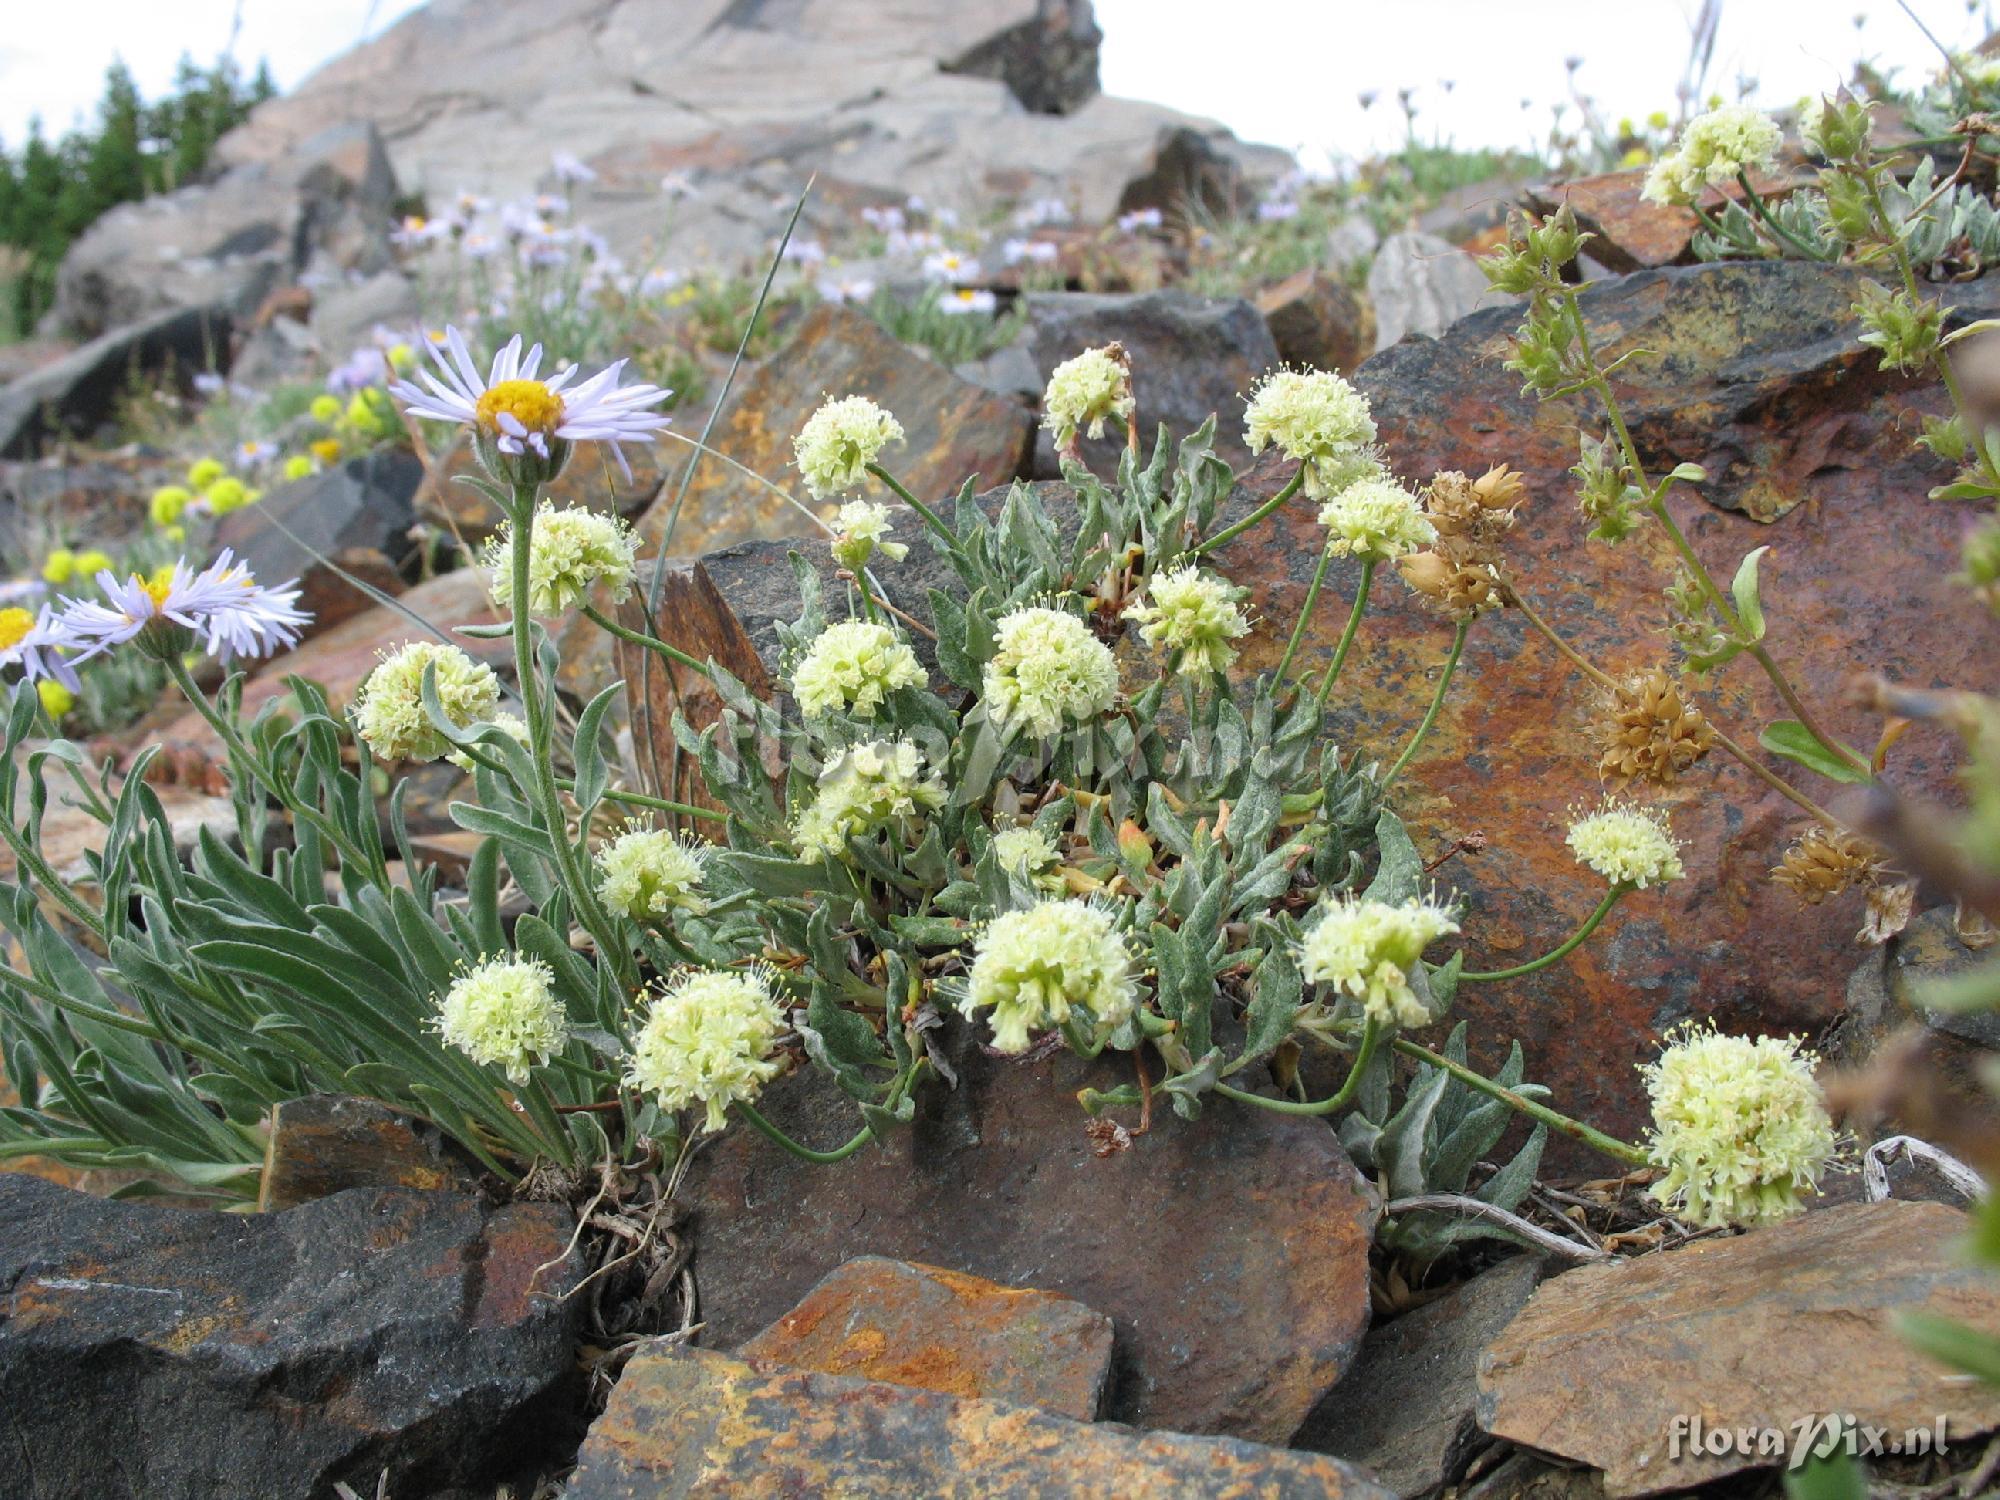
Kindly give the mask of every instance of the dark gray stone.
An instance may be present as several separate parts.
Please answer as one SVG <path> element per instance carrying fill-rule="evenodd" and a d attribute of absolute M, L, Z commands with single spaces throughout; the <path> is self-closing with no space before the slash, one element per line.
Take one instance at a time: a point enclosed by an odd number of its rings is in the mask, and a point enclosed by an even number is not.
<path fill-rule="evenodd" d="M 1490 1441 L 1479 1433 L 1475 1417 L 1478 1355 L 1508 1324 L 1552 1267 L 1538 1257 L 1523 1255 L 1504 1261 L 1440 1298 L 1371 1331 L 1353 1368 L 1306 1420 L 1292 1440 L 1294 1447 L 1330 1454 L 1366 1467 L 1405 1500 L 1461 1479 L 1469 1460 Z"/>
<path fill-rule="evenodd" d="M 577 1440 L 582 1417 L 569 1304 L 559 1299 L 581 1272 L 563 1257 L 572 1224 L 567 1209 L 540 1203 L 495 1208 L 472 1196 L 360 1188 L 274 1215 L 192 1212 L 97 1199 L 18 1174 L 0 1174 L 0 1476 L 7 1494 L 122 1500 L 211 1500 L 218 1496 L 324 1500 L 341 1480 L 370 1495 L 386 1469 L 390 1494 L 416 1497 L 499 1483 L 558 1461 Z"/>
<path fill-rule="evenodd" d="M 26 458 L 58 433 L 88 435 L 112 416 L 117 401 L 138 380 L 151 380 L 170 373 L 183 383 L 195 373 L 228 368 L 232 322 L 228 312 L 216 307 L 183 307 L 160 312 L 95 339 L 0 390 L 0 458 Z"/>
<path fill-rule="evenodd" d="M 1099 48 L 1103 34 L 1096 24 L 1090 0 L 1038 0 L 1035 16 L 1015 26 L 994 32 L 958 56 L 940 63 L 944 72 L 1000 79 L 1027 110 L 1043 114 L 1068 114 L 1099 94 Z"/>
<path fill-rule="evenodd" d="M 1280 362 L 1277 347 L 1261 314 L 1247 299 L 1206 299 L 1180 290 L 1167 290 L 1138 294 L 1053 293 L 1028 295 L 1021 344 L 1033 359 L 1043 385 L 1057 364 L 1089 348 L 1118 341 L 1130 355 L 1139 429 L 1147 452 L 1158 426 L 1164 422 L 1178 437 L 1191 431 L 1213 414 L 1218 415 L 1217 448 L 1224 458 L 1241 467 L 1250 457 L 1241 444 L 1243 399 L 1255 380 Z M 1037 478 L 1057 478 L 1060 474 L 1049 435 L 1038 430 L 1032 472 Z M 1117 443 L 1108 435 L 1103 441 L 1084 444 L 1085 457 L 1099 473 L 1115 472 Z"/>

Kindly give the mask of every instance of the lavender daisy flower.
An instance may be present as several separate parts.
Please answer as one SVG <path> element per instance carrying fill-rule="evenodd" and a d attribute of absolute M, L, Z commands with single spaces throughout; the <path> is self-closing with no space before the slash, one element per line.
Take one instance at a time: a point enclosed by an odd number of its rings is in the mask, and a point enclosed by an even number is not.
<path fill-rule="evenodd" d="M 226 548 L 211 565 L 196 574 L 183 559 L 149 579 L 135 574 L 122 580 L 106 569 L 95 576 L 106 602 L 65 597 L 57 626 L 70 643 L 84 647 L 75 660 L 81 661 L 131 641 L 159 660 L 175 660 L 197 646 L 224 662 L 238 656 L 262 657 L 296 644 L 311 615 L 297 608 L 299 593 L 292 581 L 278 588 L 262 587 Z"/>
<path fill-rule="evenodd" d="M 60 653 L 59 648 L 75 646 L 75 642 L 55 615 L 51 606 L 44 604 L 38 614 L 17 606 L 0 607 L 0 667 L 20 665 L 25 680 L 32 682 L 42 678 L 51 678 L 72 692 L 79 690 L 79 681 L 74 670 Z"/>
<path fill-rule="evenodd" d="M 643 441 L 667 425 L 668 419 L 650 410 L 668 398 L 670 391 L 649 384 L 619 385 L 623 359 L 575 386 L 576 367 L 567 368 L 544 381 L 538 377 L 543 351 L 538 343 L 523 357 L 521 336 L 515 335 L 496 355 L 483 379 L 459 330 L 447 327 L 445 351 L 432 344 L 429 350 L 443 380 L 424 369 L 417 372 L 428 391 L 404 380 L 389 386 L 413 416 L 455 423 L 470 428 L 489 468 L 512 479 L 546 482 L 560 472 L 573 442 L 606 442 L 629 479 L 630 475 L 620 444 Z"/>

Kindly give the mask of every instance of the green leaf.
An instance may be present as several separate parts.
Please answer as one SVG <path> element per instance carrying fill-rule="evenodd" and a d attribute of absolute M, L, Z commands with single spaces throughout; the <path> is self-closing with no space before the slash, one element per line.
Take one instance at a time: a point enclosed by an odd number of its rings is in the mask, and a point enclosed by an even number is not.
<path fill-rule="evenodd" d="M 586 705 L 578 718 L 573 751 L 575 767 L 574 794 L 580 809 L 580 821 L 587 823 L 591 813 L 602 799 L 609 782 L 608 767 L 603 753 L 602 730 L 604 718 L 625 684 L 617 682 L 605 688 Z"/>
<path fill-rule="evenodd" d="M 1376 834 L 1379 850 L 1379 866 L 1376 876 L 1364 894 L 1366 898 L 1394 905 L 1416 899 L 1421 893 L 1424 870 L 1423 862 L 1399 816 L 1389 808 L 1383 808 L 1376 819 Z"/>
<path fill-rule="evenodd" d="M 1739 622 L 1742 628 L 1739 638 L 1746 645 L 1762 641 L 1766 632 L 1766 623 L 1761 604 L 1758 573 L 1761 561 L 1770 548 L 1767 544 L 1750 551 L 1743 559 L 1734 577 L 1731 587 Z"/>
<path fill-rule="evenodd" d="M 1837 1446 L 1824 1454 L 1813 1454 L 1796 1468 L 1788 1468 L 1783 1477 L 1784 1490 L 1788 1500 L 1868 1500 L 1870 1490 L 1861 1466 L 1844 1446 Z"/>
<path fill-rule="evenodd" d="M 1988 483 L 1972 481 L 1961 481 L 1931 489 L 1928 493 L 1928 499 L 1946 501 L 1977 501 L 2000 497 L 2000 487 Z"/>
<path fill-rule="evenodd" d="M 1246 1035 L 1243 1052 L 1232 1066 L 1233 1071 L 1272 1055 L 1290 1034 L 1302 998 L 1303 984 L 1299 969 L 1283 943 L 1273 943 L 1258 964 L 1256 989 L 1244 1018 Z"/>
<path fill-rule="evenodd" d="M 1906 1311 L 1897 1320 L 1900 1332 L 1916 1348 L 1942 1363 L 1972 1375 L 1986 1385 L 2000 1387 L 2000 1335 L 1972 1327 L 1955 1319 L 1918 1311 Z"/>
<path fill-rule="evenodd" d="M 1848 784 L 1864 783 L 1871 779 L 1870 773 L 1840 758 L 1817 739 L 1802 723 L 1792 720 L 1778 720 L 1767 727 L 1759 736 L 1759 744 L 1772 753 L 1836 781 Z M 1867 759 L 1851 751 L 1865 765 Z"/>

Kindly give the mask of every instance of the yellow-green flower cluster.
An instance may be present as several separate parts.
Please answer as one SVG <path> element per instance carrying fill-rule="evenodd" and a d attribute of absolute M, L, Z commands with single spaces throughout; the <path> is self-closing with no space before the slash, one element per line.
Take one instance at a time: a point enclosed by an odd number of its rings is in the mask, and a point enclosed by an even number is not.
<path fill-rule="evenodd" d="M 478 1064 L 502 1066 L 513 1084 L 526 1084 L 531 1067 L 546 1060 L 566 1045 L 569 1030 L 562 1006 L 552 989 L 553 970 L 536 959 L 492 958 L 466 970 L 449 988 L 440 1005 L 436 1024 L 445 1042 L 463 1051 Z"/>
<path fill-rule="evenodd" d="M 730 1104 L 755 1100 L 764 1084 L 781 1072 L 784 1062 L 775 1049 L 785 1018 L 763 973 L 699 970 L 678 974 L 655 1000 L 628 1056 L 625 1076 L 628 1087 L 656 1097 L 663 1109 L 673 1111 L 699 1104 L 705 1107 L 705 1130 L 723 1129 Z"/>
<path fill-rule="evenodd" d="M 1432 1018 L 1411 983 L 1425 949 L 1440 937 L 1459 931 L 1455 910 L 1432 899 L 1412 899 L 1397 905 L 1367 898 L 1345 897 L 1327 906 L 1317 923 L 1305 933 L 1299 952 L 1301 971 L 1306 981 L 1330 986 L 1361 1001 L 1366 1017 L 1382 1027 L 1422 1027 Z"/>
<path fill-rule="evenodd" d="M 96 548 L 74 550 L 64 547 L 51 549 L 45 560 L 40 574 L 45 582 L 60 585 L 75 581 L 88 582 L 94 580 L 97 573 L 114 569 L 114 562 L 108 553 Z"/>
<path fill-rule="evenodd" d="M 631 825 L 596 854 L 597 892 L 607 909 L 636 921 L 654 920 L 679 910 L 698 915 L 708 909 L 702 894 L 704 847 L 684 840 L 667 831 Z"/>
<path fill-rule="evenodd" d="M 1772 167 L 1783 135 L 1774 120 L 1749 105 L 1721 106 L 1689 121 L 1674 149 L 1654 161 L 1641 193 L 1647 200 L 1665 205 L 1684 205 L 1696 202 L 1707 188 L 1733 181 L 1739 172 Z"/>
<path fill-rule="evenodd" d="M 850 501 L 841 506 L 838 513 L 838 530 L 831 547 L 835 560 L 848 571 L 860 571 L 878 551 L 891 562 L 900 562 L 908 553 L 908 545 L 887 539 L 894 526 L 887 506 L 869 501 Z"/>
<path fill-rule="evenodd" d="M 1073 1023 L 1094 1040 L 1102 1040 L 1133 1015 L 1137 989 L 1131 958 L 1108 911 L 1077 900 L 1048 901 L 997 917 L 979 937 L 968 981 L 967 1012 L 990 1009 L 996 1051 L 1017 1054 L 1027 1049 L 1032 1031 Z"/>
<path fill-rule="evenodd" d="M 1253 392 L 1246 408 L 1245 444 L 1254 455 L 1271 444 L 1302 465 L 1303 490 L 1310 498 L 1325 499 L 1380 469 L 1373 450 L 1377 432 L 1366 397 L 1338 375 L 1323 371 L 1281 369 L 1268 374 Z"/>
<path fill-rule="evenodd" d="M 928 775 L 924 756 L 916 745 L 901 739 L 871 741 L 849 747 L 822 772 L 814 801 L 796 817 L 792 833 L 802 859 L 844 856 L 849 839 L 889 830 L 906 830 L 920 816 L 943 805 L 947 794 L 935 775 Z"/>
<path fill-rule="evenodd" d="M 435 760 L 452 752 L 453 746 L 432 723 L 423 704 L 422 689 L 426 668 L 434 668 L 437 697 L 448 721 L 463 731 L 495 718 L 500 689 L 493 671 L 454 646 L 431 642 L 413 642 L 385 657 L 362 684 L 350 709 L 357 735 L 385 762 Z"/>
<path fill-rule="evenodd" d="M 802 713 L 816 717 L 843 711 L 859 719 L 872 719 L 891 692 L 924 684 L 925 674 L 912 649 L 884 625 L 863 621 L 847 621 L 828 626 L 813 642 L 793 672 L 793 691 Z"/>
<path fill-rule="evenodd" d="M 1188 677 L 1225 672 L 1238 654 L 1231 643 L 1249 632 L 1249 624 L 1238 605 L 1248 592 L 1190 565 L 1155 577 L 1147 587 L 1149 601 L 1128 606 L 1123 617 L 1142 624 L 1141 635 L 1148 643 L 1180 654 L 1179 671 Z"/>
<path fill-rule="evenodd" d="M 904 440 L 904 430 L 891 414 L 866 397 L 852 396 L 825 402 L 797 434 L 794 444 L 795 460 L 809 491 L 819 500 L 850 491 L 863 480 L 867 469 L 887 444 Z"/>
<path fill-rule="evenodd" d="M 1069 725 L 1086 723 L 1110 707 L 1118 690 L 1118 669 L 1110 651 L 1078 617 L 1050 608 L 1038 606 L 1014 611 L 996 622 L 996 652 L 984 668 L 981 694 L 994 721 L 1005 728 L 1021 727 L 1037 737 L 1049 737 Z"/>
<path fill-rule="evenodd" d="M 1002 868 L 1020 876 L 1038 889 L 1049 892 L 1061 891 L 1065 882 L 1057 871 L 1059 855 L 1052 842 L 1031 825 L 1002 828 L 993 835 L 992 844 L 995 859 Z"/>
<path fill-rule="evenodd" d="M 1566 841 L 1578 860 L 1613 884 L 1642 888 L 1679 878 L 1684 872 L 1679 843 L 1674 839 L 1665 813 L 1607 799 L 1600 810 L 1573 820 Z"/>
<path fill-rule="evenodd" d="M 631 589 L 636 567 L 637 536 L 622 518 L 575 505 L 559 509 L 546 500 L 535 511 L 530 534 L 529 605 L 531 613 L 544 616 L 560 613 L 581 603 L 601 584 L 610 603 L 622 600 Z M 485 561 L 490 573 L 491 596 L 503 609 L 512 606 L 513 537 L 506 526 L 489 546 Z"/>
<path fill-rule="evenodd" d="M 1135 408 L 1128 366 L 1121 351 L 1114 347 L 1088 349 L 1054 367 L 1044 392 L 1044 426 L 1050 431 L 1058 451 L 1072 444 L 1081 430 L 1094 440 L 1103 436 L 1107 419 L 1114 417 L 1124 424 L 1130 424 Z"/>
<path fill-rule="evenodd" d="M 1322 508 L 1318 520 L 1329 529 L 1329 548 L 1337 555 L 1352 555 L 1358 560 L 1388 561 L 1425 548 L 1437 540 L 1437 531 L 1415 495 L 1392 479 L 1380 477 L 1360 480 L 1334 495 Z"/>
<path fill-rule="evenodd" d="M 1647 1143 L 1650 1159 L 1667 1173 L 1650 1191 L 1680 1217 L 1701 1226 L 1762 1225 L 1802 1211 L 1802 1195 L 1816 1189 L 1820 1175 L 1836 1152 L 1836 1136 L 1812 1071 L 1812 1060 L 1793 1038 L 1760 1037 L 1754 1041 L 1691 1026 L 1672 1039 L 1658 1061 L 1641 1069 L 1651 1099 L 1653 1124 Z"/>

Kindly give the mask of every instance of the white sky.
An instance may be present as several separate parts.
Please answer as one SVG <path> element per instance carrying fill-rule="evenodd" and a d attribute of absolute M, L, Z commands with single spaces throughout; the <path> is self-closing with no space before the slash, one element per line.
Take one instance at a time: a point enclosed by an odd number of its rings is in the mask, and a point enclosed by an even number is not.
<path fill-rule="evenodd" d="M 1106 39 L 1102 61 L 1104 88 L 1221 119 L 1244 137 L 1304 150 L 1310 157 L 1363 153 L 1401 140 L 1396 90 L 1415 88 L 1421 134 L 1450 137 L 1462 145 L 1522 143 L 1547 129 L 1549 104 L 1568 95 L 1565 56 L 1581 57 L 1576 83 L 1613 115 L 1672 107 L 1696 0 L 1233 0 L 1095 0 Z M 166 88 L 181 51 L 206 62 L 231 45 L 248 68 L 264 57 L 283 88 L 415 6 L 412 0 L 8 0 L 0 33 L 0 141 L 17 146 L 30 116 L 39 112 L 52 135 L 91 112 L 112 55 L 123 55 L 149 98 Z M 1760 99 L 1779 104 L 1838 83 L 1858 54 L 1907 71 L 1935 68 L 1936 52 L 1893 0 L 1727 0 L 1709 86 L 1733 97 L 1738 75 L 1758 78 Z M 1911 0 L 1912 7 L 1944 42 L 1966 46 L 1985 34 L 1989 0 Z M 1380 93 L 1373 111 L 1363 112 L 1357 97 L 1366 88 Z"/>

